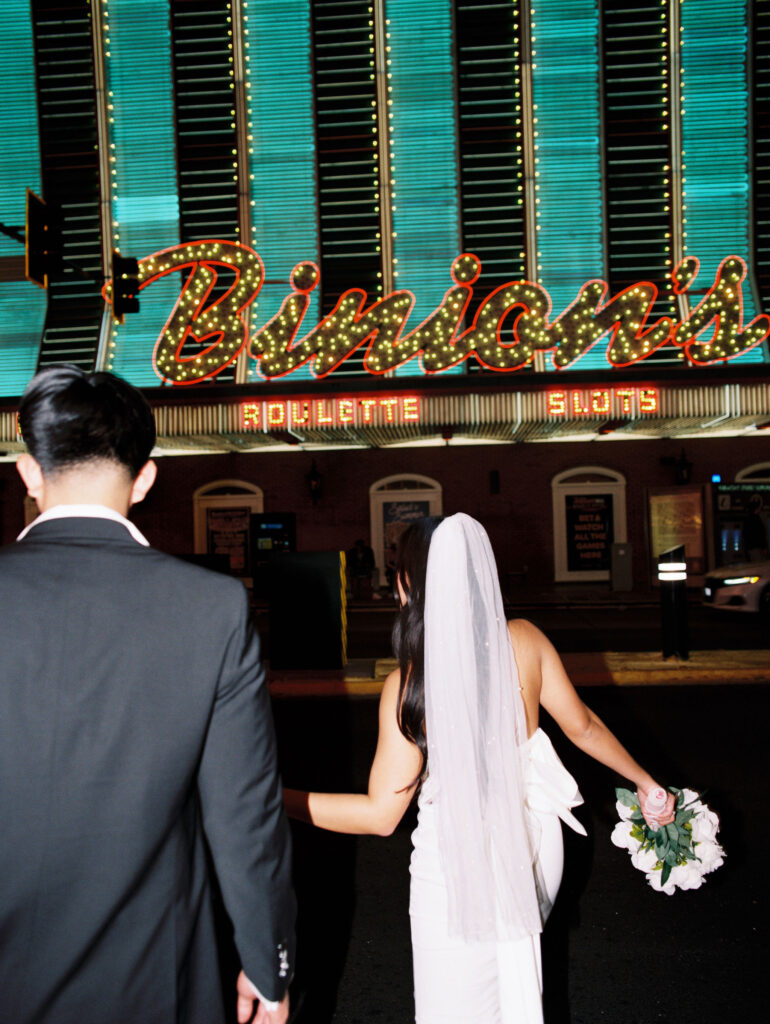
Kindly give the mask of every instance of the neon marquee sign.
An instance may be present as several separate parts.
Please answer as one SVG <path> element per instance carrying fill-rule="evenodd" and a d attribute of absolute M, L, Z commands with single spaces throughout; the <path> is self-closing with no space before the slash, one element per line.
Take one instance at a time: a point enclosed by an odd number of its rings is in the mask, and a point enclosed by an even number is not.
<path fill-rule="evenodd" d="M 706 365 L 735 357 L 761 343 L 770 333 L 770 316 L 762 313 L 744 326 L 742 284 L 748 270 L 742 258 L 730 255 L 721 262 L 710 287 L 681 323 L 665 316 L 648 322 L 659 291 L 653 283 L 644 280 L 608 298 L 609 284 L 596 278 L 585 283 L 572 303 L 556 317 L 551 316 L 551 298 L 540 284 L 518 280 L 495 288 L 479 306 L 471 326 L 461 329 L 482 265 L 477 256 L 465 252 L 453 262 L 450 272 L 452 283 L 438 307 L 419 326 L 405 330 L 415 301 L 413 293 L 400 289 L 369 304 L 366 291 L 352 288 L 342 294 L 334 308 L 302 336 L 303 320 L 320 277 L 318 267 L 308 260 L 297 264 L 291 275 L 291 290 L 269 321 L 250 338 L 244 314 L 257 297 L 264 280 L 264 266 L 257 252 L 241 243 L 212 240 L 178 245 L 146 257 L 139 262 L 139 291 L 171 273 L 186 272 L 183 288 L 154 348 L 153 365 L 160 378 L 183 386 L 216 376 L 246 349 L 260 375 L 268 379 L 284 376 L 307 363 L 316 377 L 324 377 L 361 349 L 365 371 L 380 375 L 418 356 L 423 372 L 437 373 L 473 357 L 486 368 L 507 373 L 530 365 L 537 351 L 549 352 L 557 369 L 567 368 L 602 338 L 607 338 L 606 358 L 611 366 L 624 367 L 646 359 L 665 344 L 674 345 L 693 365 Z M 672 272 L 674 293 L 685 294 L 697 278 L 700 266 L 698 259 L 688 256 Z M 236 277 L 217 298 L 210 298 L 216 285 L 227 283 Z M 108 281 L 104 296 L 112 294 Z"/>
<path fill-rule="evenodd" d="M 572 417 L 577 418 L 597 416 L 614 416 L 653 415 L 658 414 L 660 406 L 658 388 L 647 388 L 620 387 L 622 388 L 600 388 L 588 390 L 559 390 L 549 391 L 546 396 L 547 415 L 560 418 Z"/>
<path fill-rule="evenodd" d="M 241 425 L 244 430 L 285 430 L 291 428 L 322 428 L 366 426 L 381 422 L 400 425 L 419 422 L 421 407 L 420 397 L 414 396 L 361 396 L 318 399 L 261 400 L 241 403 Z"/>
<path fill-rule="evenodd" d="M 324 429 L 417 424 L 422 421 L 423 401 L 419 395 L 356 395 L 343 397 L 259 399 L 240 403 L 240 424 L 243 431 L 279 431 L 295 429 Z M 660 412 L 659 390 L 651 387 L 620 387 L 610 388 L 548 390 L 545 394 L 545 413 L 548 418 L 627 417 L 656 415 Z"/>

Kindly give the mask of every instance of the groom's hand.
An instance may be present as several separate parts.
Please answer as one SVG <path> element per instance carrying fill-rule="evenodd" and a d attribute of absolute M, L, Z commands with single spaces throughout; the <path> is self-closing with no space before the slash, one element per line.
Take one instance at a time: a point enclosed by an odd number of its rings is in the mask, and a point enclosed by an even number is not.
<path fill-rule="evenodd" d="M 247 1024 L 251 1021 L 255 1006 L 259 1002 L 256 1014 L 253 1019 L 253 1024 L 286 1024 L 289 1012 L 289 996 L 287 991 L 276 1010 L 268 1010 L 263 1003 L 259 1001 L 252 985 L 242 970 L 238 976 L 236 987 L 237 991 L 237 1019 L 240 1024 Z"/>

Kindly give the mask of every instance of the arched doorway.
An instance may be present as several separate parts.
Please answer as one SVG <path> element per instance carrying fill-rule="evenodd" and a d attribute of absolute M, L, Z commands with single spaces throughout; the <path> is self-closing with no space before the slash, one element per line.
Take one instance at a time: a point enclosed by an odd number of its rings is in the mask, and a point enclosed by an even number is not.
<path fill-rule="evenodd" d="M 770 462 L 760 462 L 745 467 L 736 473 L 734 484 L 716 484 L 714 505 L 716 566 L 742 562 L 755 562 L 767 559 L 770 551 Z"/>
<path fill-rule="evenodd" d="M 387 581 L 386 570 L 388 555 L 403 530 L 414 520 L 430 515 L 441 515 L 443 502 L 441 485 L 435 479 L 415 474 L 397 474 L 379 480 L 370 486 L 370 509 L 371 539 L 380 585 L 385 585 Z"/>
<path fill-rule="evenodd" d="M 761 462 L 749 466 L 737 472 L 735 478 L 735 482 L 762 482 L 770 484 L 770 462 Z"/>
<path fill-rule="evenodd" d="M 610 579 L 612 543 L 626 541 L 626 481 L 623 475 L 613 470 L 595 466 L 581 466 L 562 472 L 552 479 L 555 581 L 559 582 L 606 581 Z"/>
<path fill-rule="evenodd" d="M 250 515 L 263 512 L 263 492 L 258 486 L 242 480 L 223 479 L 214 481 L 199 488 L 194 492 L 194 541 L 196 554 L 207 555 L 227 555 L 230 560 L 230 572 L 244 579 L 247 584 L 251 585 L 251 554 Z"/>

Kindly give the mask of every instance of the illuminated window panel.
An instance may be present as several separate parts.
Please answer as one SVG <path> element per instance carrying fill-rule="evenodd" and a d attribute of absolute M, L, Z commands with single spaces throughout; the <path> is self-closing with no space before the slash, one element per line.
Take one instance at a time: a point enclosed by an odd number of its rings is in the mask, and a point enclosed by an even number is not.
<path fill-rule="evenodd" d="M 382 294 L 379 185 L 373 9 L 367 0 L 313 0 L 311 11 L 315 97 L 322 313 L 332 310 L 342 292 L 351 287 L 360 287 L 372 300 Z M 335 376 L 361 372 L 362 352 L 346 360 Z"/>
<path fill-rule="evenodd" d="M 525 213 L 523 201 L 523 176 L 520 48 L 517 6 L 509 0 L 459 0 L 455 4 L 459 119 L 460 185 L 462 201 L 462 248 L 479 256 L 483 268 L 468 312 L 471 317 L 482 300 L 499 285 L 526 277 L 525 256 Z"/>
<path fill-rule="evenodd" d="M 670 124 L 669 27 L 660 0 L 603 0 L 602 11 L 605 177 L 609 280 L 613 294 L 643 279 L 653 282 L 659 289 L 658 299 L 650 315 L 652 321 L 663 315 L 679 319 L 670 278 L 673 263 L 672 250 L 671 141 Z M 678 350 L 666 345 L 646 361 L 648 366 L 653 362 L 680 362 Z"/>
<path fill-rule="evenodd" d="M 110 122 L 113 244 L 125 256 L 142 257 L 179 242 L 179 199 L 175 153 L 176 148 L 169 13 L 167 0 L 111 0 L 103 5 L 106 82 L 112 106 Z M 159 380 L 152 368 L 151 353 L 159 329 L 173 309 L 181 285 L 170 275 L 158 281 L 140 294 L 141 312 L 127 315 L 123 325 L 114 327 L 108 367 L 138 386 L 156 386 Z"/>
<path fill-rule="evenodd" d="M 41 173 L 44 198 L 62 211 L 63 249 L 67 270 L 50 281 L 48 309 L 39 353 L 39 367 L 64 362 L 75 364 L 88 372 L 94 368 L 104 305 L 100 293 L 103 271 L 102 262 L 99 173 L 95 105 L 95 85 L 90 14 L 88 4 L 37 0 L 32 5 L 37 82 Z"/>
<path fill-rule="evenodd" d="M 755 266 L 757 283 L 763 311 L 770 311 L 770 4 L 755 0 L 751 5 L 752 19 L 750 37 L 752 44 L 753 116 L 753 161 L 754 171 L 752 185 Z"/>
<path fill-rule="evenodd" d="M 388 26 L 387 31 L 388 59 L 390 152 L 394 273 L 394 288 L 405 287 L 413 292 L 416 300 L 406 329 L 417 327 L 439 305 L 452 282 L 448 272 L 461 249 L 461 231 L 458 198 L 455 94 L 451 6 L 444 0 L 424 0 L 418 5 L 409 0 L 392 0 L 387 5 Z M 421 372 L 416 358 L 396 370 L 396 375 L 409 375 Z"/>
<path fill-rule="evenodd" d="M 229 0 L 171 0 L 172 49 L 176 111 L 181 241 L 193 241 L 210 238 L 238 239 L 238 202 L 233 153 L 236 142 L 233 77 L 232 24 Z"/>
<path fill-rule="evenodd" d="M 213 238 L 238 240 L 238 187 L 237 176 L 233 47 L 231 0 L 171 0 L 171 33 L 177 140 L 176 144 L 180 213 L 180 233 L 182 242 Z M 233 284 L 233 277 L 221 273 L 209 299 L 214 302 Z M 232 364 L 217 377 L 221 383 L 235 380 Z M 188 343 L 183 351 L 190 355 L 198 354 L 202 346 Z"/>
<path fill-rule="evenodd" d="M 26 186 L 40 193 L 40 179 L 32 31 L 28 3 L 15 0 L 4 4 L 0 10 L 0 26 L 6 46 L 5 58 L 0 67 L 0 89 L 4 98 L 0 113 L 0 130 L 5 143 L 0 150 L 0 219 L 7 225 L 24 226 Z M 46 308 L 46 294 L 24 278 L 24 245 L 0 234 L 0 259 L 4 272 L 0 287 L 0 336 L 3 340 L 3 357 L 0 375 L 0 396 L 15 396 L 20 394 L 35 371 Z"/>
<path fill-rule="evenodd" d="M 748 117 L 747 44 L 746 0 L 722 0 L 718 3 L 682 3 L 681 8 L 681 69 L 682 147 L 685 253 L 701 259 L 700 277 L 695 287 L 708 287 L 713 281 L 718 265 L 726 256 L 735 254 L 751 261 Z M 744 320 L 750 320 L 759 312 L 749 280 L 743 282 Z M 731 361 L 745 363 L 762 362 L 762 348 L 758 347 Z"/>
<path fill-rule="evenodd" d="M 252 244 L 264 262 L 266 277 L 251 316 L 252 335 L 277 313 L 290 290 L 291 270 L 302 260 L 318 262 L 320 257 L 316 181 L 316 158 L 309 0 L 298 0 L 293 4 L 291 18 L 285 17 L 285 0 L 243 0 L 244 35 L 250 144 L 249 149 Z M 313 291 L 299 336 L 316 327 L 320 313 L 319 289 Z M 307 365 L 292 372 L 292 380 L 312 377 Z M 249 360 L 249 380 L 262 380 Z"/>
<path fill-rule="evenodd" d="M 597 0 L 537 0 L 531 13 L 533 102 L 534 101 L 538 280 L 550 294 L 555 316 L 573 301 L 583 283 L 592 277 L 604 277 L 606 270 L 603 243 L 603 200 L 600 134 L 599 44 L 599 5 Z M 606 368 L 605 345 L 601 340 L 572 365 L 579 369 Z M 545 366 L 553 368 L 549 357 Z"/>

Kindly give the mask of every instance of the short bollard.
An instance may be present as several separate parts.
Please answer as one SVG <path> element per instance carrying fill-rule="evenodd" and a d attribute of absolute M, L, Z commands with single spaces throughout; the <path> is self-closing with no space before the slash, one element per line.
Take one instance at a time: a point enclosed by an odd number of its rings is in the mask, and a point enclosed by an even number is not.
<path fill-rule="evenodd" d="M 689 647 L 687 617 L 687 570 L 684 544 L 658 555 L 658 577 L 660 585 L 663 659 L 676 655 L 683 660 L 689 660 Z"/>

